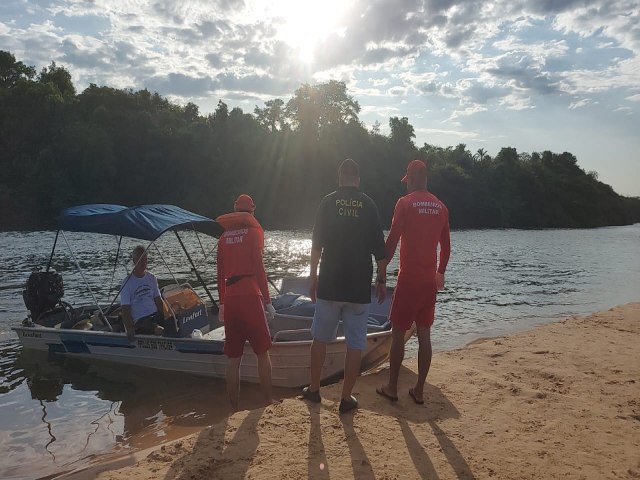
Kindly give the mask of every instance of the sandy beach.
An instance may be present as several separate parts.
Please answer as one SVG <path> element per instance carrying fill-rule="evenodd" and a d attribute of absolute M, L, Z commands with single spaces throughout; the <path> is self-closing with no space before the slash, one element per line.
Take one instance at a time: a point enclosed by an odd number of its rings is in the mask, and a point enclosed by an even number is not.
<path fill-rule="evenodd" d="M 338 415 L 340 384 L 322 388 L 323 402 L 315 406 L 295 398 L 286 399 L 279 405 L 238 413 L 195 434 L 116 461 L 105 463 L 64 478 L 141 479 L 342 479 L 456 479 L 615 479 L 640 478 L 640 303 L 632 303 L 585 317 L 574 317 L 506 337 L 478 341 L 458 350 L 435 354 L 425 392 L 426 404 L 417 406 L 407 394 L 418 370 L 414 359 L 407 359 L 401 373 L 399 402 L 392 403 L 375 393 L 375 387 L 387 379 L 386 367 L 362 376 L 354 389 L 361 407 L 354 414 Z"/>

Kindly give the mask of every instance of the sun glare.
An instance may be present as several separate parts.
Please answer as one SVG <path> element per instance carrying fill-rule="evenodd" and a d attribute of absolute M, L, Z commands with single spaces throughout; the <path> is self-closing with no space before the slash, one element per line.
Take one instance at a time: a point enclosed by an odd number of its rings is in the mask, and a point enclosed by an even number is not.
<path fill-rule="evenodd" d="M 299 60 L 305 63 L 312 63 L 314 59 L 314 53 L 321 40 L 330 34 L 339 30 L 342 18 L 348 6 L 348 2 L 344 0 L 323 0 L 319 1 L 299 0 L 279 0 L 271 4 L 270 12 L 273 19 L 280 19 L 279 37 L 290 46 L 298 51 Z"/>

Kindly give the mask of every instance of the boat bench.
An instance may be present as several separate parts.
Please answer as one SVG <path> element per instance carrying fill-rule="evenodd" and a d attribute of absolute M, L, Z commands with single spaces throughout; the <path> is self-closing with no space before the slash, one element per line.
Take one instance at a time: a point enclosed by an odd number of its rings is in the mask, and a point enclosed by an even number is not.
<path fill-rule="evenodd" d="M 272 339 L 273 343 L 285 342 L 300 341 L 309 341 L 313 340 L 310 329 L 295 329 L 291 330 L 280 330 L 273 334 Z"/>
<path fill-rule="evenodd" d="M 273 342 L 300 341 L 312 340 L 310 328 L 311 328 L 312 318 L 292 315 L 283 315 L 279 314 L 276 321 L 269 321 L 269 327 Z M 390 329 L 390 324 L 384 315 L 369 315 L 367 333 L 372 333 L 385 331 Z M 344 337 L 344 332 L 342 323 L 338 324 L 337 337 Z"/>

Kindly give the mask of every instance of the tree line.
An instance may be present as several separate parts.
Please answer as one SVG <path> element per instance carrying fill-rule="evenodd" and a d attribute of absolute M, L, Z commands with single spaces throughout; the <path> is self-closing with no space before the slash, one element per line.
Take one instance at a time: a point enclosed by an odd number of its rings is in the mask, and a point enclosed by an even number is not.
<path fill-rule="evenodd" d="M 78 94 L 67 69 L 52 63 L 40 71 L 17 60 L 10 52 L 0 51 L 0 220 L 3 229 L 53 228 L 60 209 L 84 203 L 115 203 L 119 204 L 170 203 L 212 217 L 229 211 L 238 193 L 251 193 L 257 205 L 256 215 L 267 229 L 310 228 L 320 199 L 336 187 L 337 167 L 344 158 L 352 157 L 361 167 L 361 188 L 376 201 L 384 224 L 389 225 L 397 198 L 406 192 L 400 180 L 410 159 L 425 159 L 429 170 L 429 189 L 448 205 L 452 228 L 525 228 L 592 227 L 640 222 L 640 198 L 621 197 L 610 186 L 598 181 L 597 172 L 585 172 L 571 153 L 536 152 L 526 153 L 504 146 L 494 158 L 483 149 L 471 153 L 464 144 L 446 147 L 427 144 L 416 146 L 414 129 L 405 116 L 389 118 L 390 134 L 381 134 L 379 122 L 368 129 L 359 119 L 360 106 L 341 81 L 301 85 L 288 100 L 272 99 L 248 113 L 219 101 L 213 114 L 201 115 L 196 104 L 177 105 L 148 90 L 117 89 L 93 84 Z"/>

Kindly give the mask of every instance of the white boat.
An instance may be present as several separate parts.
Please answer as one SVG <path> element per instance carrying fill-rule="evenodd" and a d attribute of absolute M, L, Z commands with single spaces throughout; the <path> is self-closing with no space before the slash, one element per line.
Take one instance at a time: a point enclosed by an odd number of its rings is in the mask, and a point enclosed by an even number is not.
<path fill-rule="evenodd" d="M 165 305 L 165 318 L 174 320 L 176 328 L 173 336 L 136 335 L 132 341 L 118 327 L 119 306 L 115 303 L 105 308 L 96 302 L 82 307 L 72 307 L 54 294 L 57 289 L 57 274 L 48 271 L 34 273 L 27 284 L 24 297 L 31 314 L 20 327 L 14 327 L 23 348 L 80 358 L 91 361 L 104 361 L 219 378 L 225 378 L 227 358 L 223 353 L 224 327 L 218 322 L 216 301 L 204 284 L 209 300 L 205 303 L 188 284 L 174 285 L 161 289 Z M 111 205 L 88 205 L 65 210 L 61 216 L 61 226 L 74 231 L 117 234 L 153 241 L 165 232 L 191 229 L 218 237 L 222 230 L 215 221 L 172 206 L 156 205 L 129 208 Z M 306 297 L 308 278 L 283 278 L 280 290 L 282 294 L 272 299 L 277 313 L 269 325 L 273 343 L 271 353 L 273 385 L 283 387 L 298 387 L 308 384 L 310 376 L 310 330 L 314 304 Z M 391 296 L 390 289 L 383 305 L 372 299 L 366 345 L 362 360 L 362 372 L 372 368 L 387 360 L 391 341 L 391 332 L 388 318 Z M 341 377 L 343 370 L 346 344 L 340 328 L 337 340 L 328 344 L 326 359 L 322 373 L 322 381 L 326 383 Z M 247 343 L 240 370 L 242 381 L 258 382 L 257 359 Z M 141 231 L 135 223 L 158 224 L 149 232 Z M 195 268 L 187 251 L 181 243 L 188 259 Z M 414 332 L 408 331 L 405 341 Z"/>

